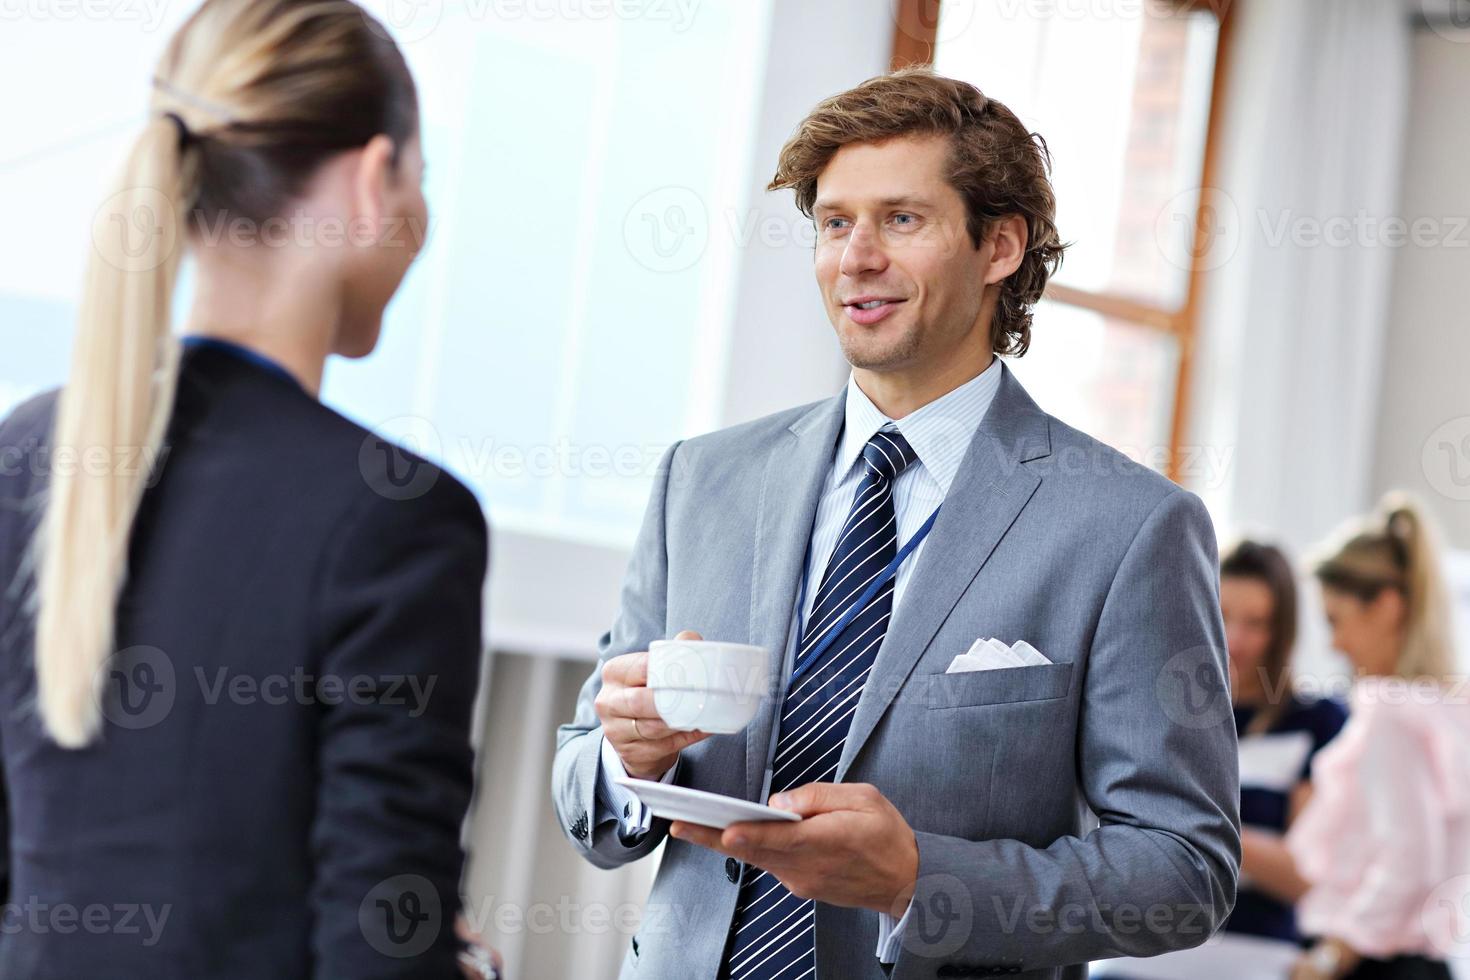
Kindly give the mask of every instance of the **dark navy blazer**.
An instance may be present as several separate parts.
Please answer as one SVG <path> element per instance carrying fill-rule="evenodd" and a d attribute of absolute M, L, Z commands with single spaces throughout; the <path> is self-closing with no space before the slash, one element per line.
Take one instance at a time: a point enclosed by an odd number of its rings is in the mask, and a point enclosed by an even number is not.
<path fill-rule="evenodd" d="M 452 929 L 463 862 L 459 833 L 472 793 L 471 715 L 479 673 L 487 531 L 474 496 L 448 474 L 330 411 L 280 372 L 214 345 L 186 350 L 172 422 L 133 529 L 127 581 L 118 605 L 116 652 L 99 676 L 105 723 L 100 741 L 80 751 L 64 751 L 45 735 L 37 715 L 26 547 L 50 469 L 66 462 L 49 443 L 55 392 L 33 398 L 0 423 L 0 758 L 4 768 L 7 900 L 0 923 L 0 977 L 27 978 L 125 977 L 152 980 L 457 977 Z M 112 465 L 140 465 L 126 450 Z"/>

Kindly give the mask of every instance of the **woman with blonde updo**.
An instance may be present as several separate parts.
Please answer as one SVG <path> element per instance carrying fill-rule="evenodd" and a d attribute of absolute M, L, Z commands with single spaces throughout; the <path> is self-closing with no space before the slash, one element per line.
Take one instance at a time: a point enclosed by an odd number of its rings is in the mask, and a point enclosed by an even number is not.
<path fill-rule="evenodd" d="M 1335 647 L 1348 657 L 1355 674 L 1349 719 L 1341 734 L 1316 757 L 1312 771 L 1313 795 L 1288 832 L 1287 843 L 1309 888 L 1296 908 L 1303 933 L 1319 938 L 1293 970 L 1292 980 L 1440 980 L 1451 975 L 1444 961 L 1466 930 L 1470 876 L 1470 702 L 1455 673 L 1447 597 L 1433 535 L 1420 505 L 1401 495 L 1389 495 L 1375 515 L 1347 529 L 1314 566 Z"/>

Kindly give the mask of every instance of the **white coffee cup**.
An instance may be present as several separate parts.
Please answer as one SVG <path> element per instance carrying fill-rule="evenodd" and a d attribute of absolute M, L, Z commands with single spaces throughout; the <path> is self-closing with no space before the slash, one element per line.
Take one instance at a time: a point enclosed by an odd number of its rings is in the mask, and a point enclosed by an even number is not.
<path fill-rule="evenodd" d="M 656 710 L 667 725 L 676 730 L 730 734 L 742 730 L 756 714 L 762 698 L 769 694 L 771 653 L 765 648 L 747 644 L 700 640 L 653 641 L 649 646 L 648 686 L 654 693 Z"/>

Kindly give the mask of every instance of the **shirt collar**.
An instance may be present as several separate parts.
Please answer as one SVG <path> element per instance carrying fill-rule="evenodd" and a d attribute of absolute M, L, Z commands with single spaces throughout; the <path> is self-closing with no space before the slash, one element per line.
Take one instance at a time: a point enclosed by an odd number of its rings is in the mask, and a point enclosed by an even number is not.
<path fill-rule="evenodd" d="M 186 350 L 213 349 L 255 365 L 282 378 L 298 388 L 303 388 L 299 380 L 278 362 L 251 348 L 219 337 L 205 335 L 193 334 L 181 338 L 182 347 Z"/>
<path fill-rule="evenodd" d="M 840 445 L 838 463 L 845 477 L 858 460 L 865 445 L 884 426 L 893 424 L 915 450 L 917 458 L 946 494 L 999 386 L 1002 370 L 1000 359 L 996 356 L 988 368 L 976 377 L 896 421 L 889 418 L 878 409 L 850 375 L 846 390 L 845 425 Z"/>

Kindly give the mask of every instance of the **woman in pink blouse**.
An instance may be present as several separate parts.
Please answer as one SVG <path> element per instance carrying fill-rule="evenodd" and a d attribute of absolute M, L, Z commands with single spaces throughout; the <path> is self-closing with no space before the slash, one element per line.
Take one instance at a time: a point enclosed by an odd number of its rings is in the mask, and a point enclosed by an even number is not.
<path fill-rule="evenodd" d="M 1387 497 L 1379 512 L 1347 533 L 1315 567 L 1335 646 L 1351 660 L 1355 676 L 1349 720 L 1339 736 L 1313 759 L 1312 797 L 1289 831 L 1286 842 L 1309 889 L 1296 907 L 1302 932 L 1320 938 L 1295 966 L 1291 980 L 1366 980 L 1380 978 L 1450 978 L 1446 958 L 1470 954 L 1470 688 L 1454 673 L 1448 609 L 1437 550 L 1420 507 L 1404 497 Z"/>

